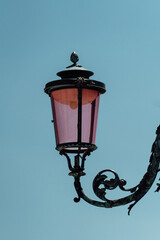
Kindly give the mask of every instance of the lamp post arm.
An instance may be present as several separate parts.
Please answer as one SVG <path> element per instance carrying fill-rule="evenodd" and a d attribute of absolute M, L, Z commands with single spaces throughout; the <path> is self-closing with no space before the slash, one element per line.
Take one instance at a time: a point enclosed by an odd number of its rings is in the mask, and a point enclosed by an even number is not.
<path fill-rule="evenodd" d="M 93 205 L 100 207 L 110 208 L 122 205 L 125 205 L 129 203 L 133 203 L 128 207 L 128 213 L 129 215 L 132 208 L 148 191 L 151 187 L 159 171 L 160 157 L 160 125 L 157 129 L 156 133 L 157 135 L 155 140 L 152 146 L 151 154 L 149 164 L 147 171 L 138 185 L 132 188 L 128 189 L 124 187 L 127 183 L 124 179 L 120 179 L 117 173 L 112 170 L 108 169 L 102 171 L 97 174 L 93 181 L 93 188 L 95 195 L 103 201 L 101 202 L 88 198 L 84 193 L 80 182 L 80 176 L 78 173 L 74 175 L 74 180 L 75 178 L 74 184 L 76 191 L 79 197 L 74 199 L 75 203 L 76 202 L 80 201 L 81 198 L 87 202 Z M 106 190 L 112 190 L 118 187 L 123 191 L 127 191 L 131 192 L 131 194 L 125 197 L 119 199 L 113 200 L 111 200 L 105 197 L 106 193 Z M 113 173 L 114 177 L 108 180 L 107 176 L 103 173 L 108 172 Z M 156 191 L 157 193 L 160 189 L 160 185 L 158 182 L 158 186 Z"/>

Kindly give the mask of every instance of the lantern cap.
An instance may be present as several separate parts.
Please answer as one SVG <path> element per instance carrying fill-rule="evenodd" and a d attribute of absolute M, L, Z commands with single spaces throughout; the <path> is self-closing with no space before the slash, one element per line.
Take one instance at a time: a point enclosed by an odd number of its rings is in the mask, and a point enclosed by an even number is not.
<path fill-rule="evenodd" d="M 57 75 L 63 79 L 66 78 L 70 78 L 70 77 L 74 78 L 79 77 L 89 78 L 91 76 L 95 74 L 93 72 L 88 70 L 84 68 L 80 65 L 77 64 L 77 63 L 79 60 L 79 58 L 76 52 L 73 52 L 70 57 L 70 59 L 73 63 L 73 64 L 67 67 L 66 68 L 66 69 L 57 73 Z"/>
<path fill-rule="evenodd" d="M 61 79 L 49 82 L 46 85 L 44 90 L 50 97 L 51 92 L 54 91 L 61 89 L 72 88 L 79 88 L 79 87 L 88 89 L 92 89 L 98 91 L 102 94 L 106 92 L 105 85 L 103 82 L 101 82 L 89 79 L 89 77 L 93 75 L 94 73 L 84 68 L 80 65 L 77 64 L 79 58 L 76 52 L 73 52 L 70 57 L 70 61 L 71 60 L 73 64 L 70 66 L 69 66 L 64 70 L 57 73 L 57 75 L 61 77 Z"/>

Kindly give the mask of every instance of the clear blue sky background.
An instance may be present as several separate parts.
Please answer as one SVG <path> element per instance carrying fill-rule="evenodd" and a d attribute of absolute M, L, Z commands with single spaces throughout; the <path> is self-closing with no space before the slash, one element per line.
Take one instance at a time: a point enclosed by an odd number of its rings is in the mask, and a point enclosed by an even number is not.
<path fill-rule="evenodd" d="M 156 188 L 156 182 L 149 192 L 133 209 L 129 218 L 127 214 L 127 206 L 110 209 L 103 209 L 91 206 L 81 200 L 77 205 L 72 200 L 76 195 L 74 190 L 72 177 L 67 176 L 68 170 L 65 158 L 60 156 L 55 149 L 55 143 L 53 127 L 51 123 L 52 116 L 49 98 L 43 91 L 45 84 L 50 81 L 57 79 L 56 73 L 70 64 L 69 58 L 72 51 L 79 53 L 80 63 L 86 68 L 95 72 L 93 79 L 106 82 L 107 93 L 101 97 L 96 143 L 99 148 L 88 159 L 86 163 L 86 170 L 87 174 L 82 180 L 84 190 L 87 195 L 94 198 L 91 184 L 94 177 L 100 170 L 111 168 L 118 172 L 120 177 L 126 179 L 129 187 L 136 185 L 141 179 L 147 168 L 152 143 L 155 137 L 155 131 L 160 119 L 160 0 L 90 0 L 84 1 L 70 0 L 66 1 L 62 0 L 0 0 L 0 78 L 1 82 L 0 95 L 0 109 L 1 115 L 0 136 L 0 239 L 5 240 L 75 240 L 100 239 L 147 240 L 159 238 L 160 194 L 153 192 Z M 117 191 L 116 195 L 108 192 L 108 196 L 118 197 L 122 195 Z"/>

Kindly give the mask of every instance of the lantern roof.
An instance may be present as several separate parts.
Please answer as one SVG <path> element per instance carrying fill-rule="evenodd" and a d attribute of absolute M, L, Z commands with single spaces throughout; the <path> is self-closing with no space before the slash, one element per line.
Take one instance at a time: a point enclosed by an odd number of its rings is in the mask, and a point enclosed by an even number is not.
<path fill-rule="evenodd" d="M 50 95 L 52 91 L 54 91 L 60 89 L 72 88 L 76 88 L 79 86 L 81 86 L 83 88 L 96 90 L 100 92 L 102 95 L 105 91 L 106 93 L 105 84 L 102 82 L 98 81 L 89 79 L 89 77 L 93 75 L 94 73 L 84 68 L 80 65 L 77 64 L 79 58 L 76 52 L 73 52 L 71 55 L 70 60 L 74 63 L 70 66 L 69 66 L 64 70 L 57 73 L 58 76 L 62 78 L 59 80 L 55 80 L 47 83 L 44 90 L 46 93 Z"/>
<path fill-rule="evenodd" d="M 76 52 L 73 52 L 70 57 L 70 59 L 73 63 L 73 64 L 67 67 L 62 71 L 58 72 L 57 75 L 63 79 L 64 78 L 68 78 L 73 77 L 71 78 L 81 77 L 88 78 L 88 80 L 90 76 L 94 75 L 94 73 L 93 72 L 86 69 L 81 66 L 82 65 L 77 64 L 77 63 L 79 59 L 79 58 Z"/>

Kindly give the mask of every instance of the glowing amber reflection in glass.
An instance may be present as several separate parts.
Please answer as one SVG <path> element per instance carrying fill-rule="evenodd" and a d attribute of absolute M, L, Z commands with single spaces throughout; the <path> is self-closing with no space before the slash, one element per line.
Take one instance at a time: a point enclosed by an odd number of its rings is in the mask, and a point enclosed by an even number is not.
<path fill-rule="evenodd" d="M 77 89 L 73 89 L 75 88 L 71 89 L 63 89 L 56 91 L 53 92 L 53 96 L 56 101 L 62 104 L 69 105 L 71 109 L 75 110 L 78 106 L 78 93 Z M 82 104 L 83 105 L 90 103 L 94 101 L 98 95 L 98 92 L 93 90 L 87 89 L 83 89 L 83 93 Z"/>

